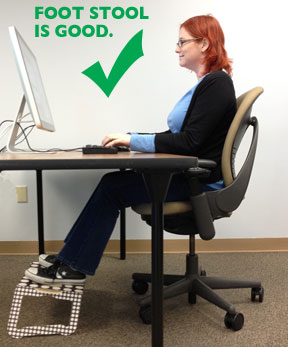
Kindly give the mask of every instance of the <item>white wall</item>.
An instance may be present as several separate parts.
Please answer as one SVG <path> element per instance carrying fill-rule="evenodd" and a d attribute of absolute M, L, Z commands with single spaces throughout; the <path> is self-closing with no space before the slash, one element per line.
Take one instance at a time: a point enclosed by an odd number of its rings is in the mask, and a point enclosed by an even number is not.
<path fill-rule="evenodd" d="M 287 43 L 286 13 L 283 2 L 279 0 L 267 3 L 259 0 L 235 2 L 224 0 L 204 0 L 196 2 L 185 0 L 174 2 L 146 0 L 135 1 L 121 0 L 114 2 L 84 0 L 58 1 L 44 0 L 1 0 L 0 25 L 1 58 L 0 71 L 0 122 L 15 117 L 22 96 L 22 92 L 10 46 L 7 27 L 12 24 L 17 27 L 37 57 L 56 126 L 56 133 L 36 131 L 31 135 L 30 140 L 34 147 L 69 147 L 100 143 L 105 134 L 113 132 L 167 130 L 166 117 L 176 102 L 196 81 L 195 76 L 188 71 L 180 68 L 174 50 L 178 35 L 179 24 L 191 16 L 211 13 L 218 19 L 225 33 L 227 50 L 234 63 L 234 82 L 237 95 L 255 86 L 263 86 L 265 91 L 254 107 L 254 113 L 260 120 L 260 136 L 255 168 L 248 193 L 241 207 L 230 220 L 222 220 L 218 222 L 217 238 L 258 237 L 287 237 L 286 208 L 287 182 L 287 97 L 286 86 L 288 74 L 286 69 Z M 53 35 L 47 38 L 34 38 L 34 6 L 50 6 L 123 6 L 144 6 L 146 15 L 150 16 L 149 20 L 108 20 L 104 22 L 115 35 L 111 38 L 59 38 Z M 52 240 L 64 238 L 103 173 L 94 171 L 44 172 L 45 237 Z M 2 172 L 0 176 L 0 240 L 37 240 L 35 172 Z M 141 29 L 144 30 L 143 43 L 144 55 L 124 75 L 108 99 L 94 83 L 80 73 L 99 59 L 107 75 L 116 58 L 129 39 Z M 128 210 L 127 235 L 129 239 L 150 238 L 149 228 L 132 212 Z M 15 185 L 28 185 L 28 204 L 16 204 Z M 87 25 L 90 21 L 84 16 L 77 24 Z M 119 238 L 117 226 L 111 238 Z M 169 233 L 165 238 L 174 238 Z M 57 20 L 49 23 L 54 26 Z"/>

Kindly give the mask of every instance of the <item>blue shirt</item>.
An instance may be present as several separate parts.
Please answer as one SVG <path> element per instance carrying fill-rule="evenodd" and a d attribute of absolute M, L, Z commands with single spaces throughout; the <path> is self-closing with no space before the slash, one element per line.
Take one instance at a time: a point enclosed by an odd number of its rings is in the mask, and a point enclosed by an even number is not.
<path fill-rule="evenodd" d="M 183 122 L 189 106 L 191 100 L 193 96 L 194 92 L 198 85 L 206 75 L 204 75 L 176 104 L 173 109 L 168 116 L 167 122 L 169 128 L 172 133 L 180 132 Z M 155 152 L 155 134 L 143 134 L 131 133 L 130 146 L 131 150 L 145 152 Z"/>

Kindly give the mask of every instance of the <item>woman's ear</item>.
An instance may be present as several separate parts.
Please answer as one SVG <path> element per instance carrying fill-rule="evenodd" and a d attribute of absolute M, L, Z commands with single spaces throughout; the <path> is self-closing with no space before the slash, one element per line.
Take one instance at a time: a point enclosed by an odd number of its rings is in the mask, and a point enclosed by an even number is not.
<path fill-rule="evenodd" d="M 205 53 L 206 49 L 207 50 L 209 46 L 209 41 L 208 40 L 204 38 L 202 41 L 202 48 L 201 46 L 202 53 Z"/>

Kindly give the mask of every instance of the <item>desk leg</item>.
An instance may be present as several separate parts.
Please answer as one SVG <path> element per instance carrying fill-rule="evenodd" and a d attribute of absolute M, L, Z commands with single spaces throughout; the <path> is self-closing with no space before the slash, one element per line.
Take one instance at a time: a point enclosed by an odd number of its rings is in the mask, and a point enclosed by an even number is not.
<path fill-rule="evenodd" d="M 152 172 L 148 173 L 143 173 L 143 177 L 146 185 L 146 188 L 149 194 L 153 204 L 152 211 L 152 347 L 163 347 L 163 203 L 166 197 L 171 177 L 171 174 L 163 173 L 155 173 Z"/>
<path fill-rule="evenodd" d="M 38 237 L 39 251 L 39 255 L 43 253 L 44 253 L 44 226 L 43 205 L 43 196 L 42 175 L 42 170 L 36 170 L 37 190 L 37 203 L 38 223 Z"/>
<path fill-rule="evenodd" d="M 120 211 L 120 258 L 121 260 L 125 260 L 126 258 L 126 215 L 125 208 L 122 208 Z"/>
<path fill-rule="evenodd" d="M 120 258 L 121 260 L 125 260 L 126 258 L 126 212 L 125 208 L 122 208 L 120 211 Z M 120 171 L 125 171 L 125 169 L 120 169 Z"/>

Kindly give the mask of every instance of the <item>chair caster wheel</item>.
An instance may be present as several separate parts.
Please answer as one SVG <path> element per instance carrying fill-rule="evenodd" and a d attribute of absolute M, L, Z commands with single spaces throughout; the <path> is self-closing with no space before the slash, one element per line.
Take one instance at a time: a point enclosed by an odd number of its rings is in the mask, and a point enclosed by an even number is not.
<path fill-rule="evenodd" d="M 242 313 L 237 313 L 237 312 L 233 314 L 229 313 L 226 313 L 224 320 L 225 326 L 229 329 L 236 331 L 240 330 L 243 326 L 244 322 L 244 317 Z"/>
<path fill-rule="evenodd" d="M 146 323 L 147 325 L 152 323 L 152 310 L 151 306 L 143 306 L 145 307 L 141 307 L 139 311 L 139 315 L 145 325 Z"/>
<path fill-rule="evenodd" d="M 149 287 L 147 282 L 139 281 L 134 280 L 132 284 L 132 288 L 134 291 L 136 293 L 140 295 L 141 295 L 145 294 L 148 290 Z"/>
<path fill-rule="evenodd" d="M 264 289 L 262 286 L 258 288 L 252 288 L 251 291 L 251 301 L 256 301 L 256 297 L 258 296 L 259 298 L 259 302 L 263 302 L 264 294 Z"/>

